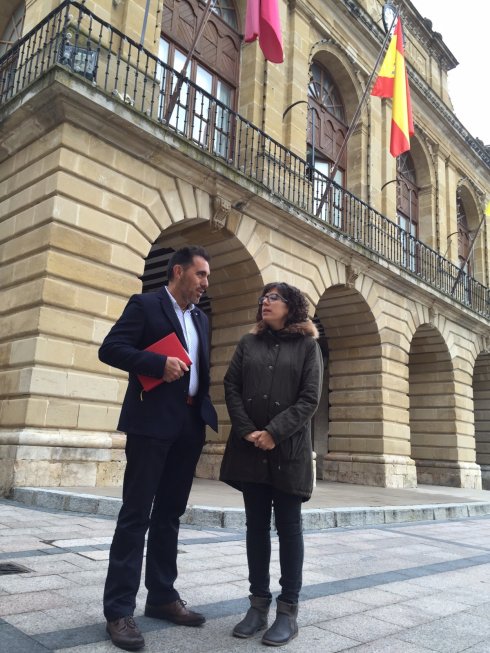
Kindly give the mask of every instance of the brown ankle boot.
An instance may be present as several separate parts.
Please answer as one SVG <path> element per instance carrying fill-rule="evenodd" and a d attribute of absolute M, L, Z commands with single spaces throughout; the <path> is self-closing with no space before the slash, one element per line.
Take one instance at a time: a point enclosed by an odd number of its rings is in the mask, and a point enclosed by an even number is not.
<path fill-rule="evenodd" d="M 289 604 L 277 599 L 277 608 L 276 619 L 272 625 L 263 636 L 262 641 L 263 644 L 273 646 L 280 646 L 286 644 L 298 635 L 297 617 L 298 611 L 298 604 Z"/>
<path fill-rule="evenodd" d="M 259 631 L 267 627 L 267 618 L 271 602 L 271 598 L 258 597 L 251 595 L 249 597 L 251 607 L 248 610 L 243 620 L 238 623 L 234 628 L 232 632 L 233 636 L 241 638 L 249 638 Z"/>

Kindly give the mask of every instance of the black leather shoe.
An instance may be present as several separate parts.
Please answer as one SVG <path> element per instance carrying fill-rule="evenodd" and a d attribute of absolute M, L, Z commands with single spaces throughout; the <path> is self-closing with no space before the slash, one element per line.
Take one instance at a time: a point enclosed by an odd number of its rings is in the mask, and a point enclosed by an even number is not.
<path fill-rule="evenodd" d="M 129 651 L 136 651 L 144 647 L 145 643 L 143 636 L 136 624 L 132 616 L 126 616 L 116 620 L 107 622 L 106 629 L 114 645 L 122 649 Z"/>
<path fill-rule="evenodd" d="M 145 607 L 145 616 L 158 619 L 168 620 L 178 625 L 193 626 L 199 626 L 205 623 L 205 617 L 201 614 L 190 610 L 186 608 L 186 602 L 180 599 L 170 603 L 157 606 L 152 606 L 147 603 Z"/>

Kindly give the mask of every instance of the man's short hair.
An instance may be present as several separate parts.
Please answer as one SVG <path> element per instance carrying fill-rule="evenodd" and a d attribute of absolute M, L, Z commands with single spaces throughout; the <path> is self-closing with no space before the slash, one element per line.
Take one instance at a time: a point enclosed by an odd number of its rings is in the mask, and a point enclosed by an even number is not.
<path fill-rule="evenodd" d="M 187 246 L 175 251 L 169 259 L 167 270 L 168 279 L 169 281 L 173 279 L 173 271 L 175 266 L 178 265 L 185 267 L 192 265 L 194 257 L 202 257 L 209 263 L 211 258 L 207 251 L 202 246 Z"/>

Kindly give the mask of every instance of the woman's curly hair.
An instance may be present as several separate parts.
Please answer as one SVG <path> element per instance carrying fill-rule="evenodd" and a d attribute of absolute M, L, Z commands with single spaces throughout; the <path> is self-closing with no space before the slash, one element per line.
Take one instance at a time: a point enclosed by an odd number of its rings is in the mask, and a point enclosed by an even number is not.
<path fill-rule="evenodd" d="M 261 296 L 265 295 L 274 289 L 285 299 L 287 300 L 288 314 L 285 322 L 285 326 L 298 323 L 305 322 L 308 318 L 308 310 L 309 304 L 304 294 L 296 287 L 283 282 L 273 282 L 265 285 L 262 291 Z M 255 321 L 259 322 L 262 320 L 262 305 L 259 305 Z"/>

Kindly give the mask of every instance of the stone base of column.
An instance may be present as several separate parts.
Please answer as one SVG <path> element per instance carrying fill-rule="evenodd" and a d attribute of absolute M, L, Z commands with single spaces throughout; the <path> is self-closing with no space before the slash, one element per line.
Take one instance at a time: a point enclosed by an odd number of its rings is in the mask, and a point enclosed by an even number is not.
<path fill-rule="evenodd" d="M 473 463 L 442 461 L 437 461 L 415 460 L 417 472 L 417 481 L 419 485 L 435 485 L 473 489 L 482 489 L 482 473 L 479 465 Z"/>
<path fill-rule="evenodd" d="M 396 488 L 412 488 L 417 487 L 417 481 L 415 464 L 413 460 L 405 456 L 334 453 L 326 453 L 323 459 L 323 480 L 363 485 Z"/>
<path fill-rule="evenodd" d="M 196 469 L 195 476 L 199 478 L 217 480 L 219 477 L 221 462 L 225 449 L 225 443 L 219 443 L 207 442 L 204 446 Z"/>
<path fill-rule="evenodd" d="M 54 431 L 31 429 L 0 431 L 0 494 L 7 495 L 13 487 L 75 487 L 116 486 L 121 485 L 125 467 L 125 435 L 76 431 Z"/>

